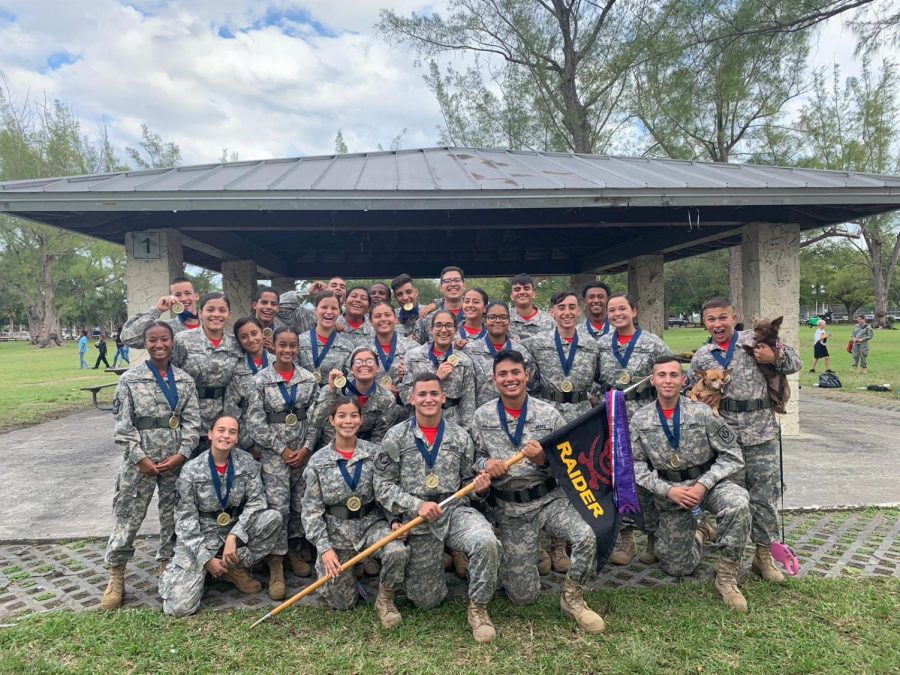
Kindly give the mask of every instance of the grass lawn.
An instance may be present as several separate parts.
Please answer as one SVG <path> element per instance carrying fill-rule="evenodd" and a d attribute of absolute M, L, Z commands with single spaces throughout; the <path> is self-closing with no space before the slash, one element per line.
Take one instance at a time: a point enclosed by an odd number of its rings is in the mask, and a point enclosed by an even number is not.
<path fill-rule="evenodd" d="M 871 342 L 868 375 L 855 375 L 850 372 L 851 355 L 845 351 L 853 325 L 847 323 L 829 326 L 833 334 L 828 342 L 832 366 L 841 380 L 845 391 L 900 400 L 900 330 L 875 330 L 875 337 Z M 675 353 L 694 350 L 706 341 L 708 334 L 705 330 L 697 328 L 674 328 L 665 331 L 664 338 L 666 342 Z M 819 375 L 825 372 L 824 360 L 819 362 L 816 373 L 808 373 L 812 364 L 814 329 L 800 326 L 801 356 L 804 366 L 800 376 L 801 387 L 814 387 L 818 382 Z M 856 389 L 872 384 L 890 383 L 895 390 L 887 393 L 870 392 Z"/>
<path fill-rule="evenodd" d="M 608 619 L 607 633 L 599 637 L 582 634 L 559 611 L 557 598 L 545 594 L 534 606 L 516 607 L 501 599 L 489 605 L 499 636 L 492 645 L 480 646 L 472 642 L 462 600 L 455 600 L 429 611 L 418 611 L 401 602 L 404 624 L 390 633 L 382 631 L 371 604 L 343 614 L 316 607 L 296 607 L 251 631 L 247 627 L 261 614 L 248 612 L 204 613 L 186 620 L 173 620 L 153 610 L 127 610 L 115 613 L 61 611 L 21 618 L 15 626 L 0 629 L 0 672 L 342 672 L 393 673 L 507 672 L 748 673 L 883 673 L 900 671 L 900 614 L 900 580 L 889 578 L 858 580 L 800 580 L 781 588 L 750 580 L 743 585 L 752 613 L 738 616 L 726 610 L 709 584 L 685 583 L 666 588 L 605 591 L 591 594 L 590 602 Z"/>
<path fill-rule="evenodd" d="M 0 343 L 0 381 L 3 385 L 0 389 L 0 431 L 37 423 L 76 411 L 89 409 L 91 405 L 91 393 L 79 391 L 80 387 L 116 382 L 118 376 L 98 370 L 80 370 L 77 346 L 74 342 L 66 342 L 62 348 L 36 349 L 24 342 Z M 101 401 L 111 402 L 114 389 L 110 388 L 99 393 Z M 88 352 L 89 365 L 93 365 L 97 352 L 92 346 Z M 111 364 L 115 348 L 114 343 L 108 358 Z"/>

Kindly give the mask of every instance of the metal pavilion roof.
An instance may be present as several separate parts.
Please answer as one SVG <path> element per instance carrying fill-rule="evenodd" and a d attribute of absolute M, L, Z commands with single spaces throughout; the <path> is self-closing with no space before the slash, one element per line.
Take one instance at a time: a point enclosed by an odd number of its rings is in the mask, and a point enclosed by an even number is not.
<path fill-rule="evenodd" d="M 186 261 L 216 269 L 222 260 L 254 257 L 264 273 L 311 278 L 340 268 L 352 276 L 386 276 L 403 270 L 419 276 L 434 276 L 443 264 L 458 263 L 471 275 L 508 274 L 523 270 L 548 274 L 620 268 L 631 256 L 659 252 L 671 259 L 737 243 L 740 226 L 749 222 L 795 222 L 808 229 L 900 208 L 900 177 L 777 167 L 621 157 L 444 147 L 412 150 L 242 162 L 0 183 L 0 211 L 120 243 L 127 231 L 169 227 L 182 231 Z"/>

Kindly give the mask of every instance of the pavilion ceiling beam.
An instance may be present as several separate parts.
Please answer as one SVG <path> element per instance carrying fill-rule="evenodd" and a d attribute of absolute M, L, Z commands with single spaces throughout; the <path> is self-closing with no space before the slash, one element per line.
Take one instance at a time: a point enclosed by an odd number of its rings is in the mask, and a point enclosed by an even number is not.
<path fill-rule="evenodd" d="M 258 270 L 264 277 L 279 276 L 289 276 L 289 269 L 285 260 L 281 257 L 264 248 L 259 246 L 244 238 L 229 232 L 224 232 L 211 236 L 206 234 L 182 235 L 182 245 L 186 248 L 193 249 L 220 261 L 233 260 L 256 260 Z"/>

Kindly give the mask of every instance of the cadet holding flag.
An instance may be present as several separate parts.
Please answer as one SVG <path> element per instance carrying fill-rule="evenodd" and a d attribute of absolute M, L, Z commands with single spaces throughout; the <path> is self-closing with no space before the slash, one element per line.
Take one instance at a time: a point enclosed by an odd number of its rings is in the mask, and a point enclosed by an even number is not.
<path fill-rule="evenodd" d="M 716 567 L 715 587 L 729 608 L 742 612 L 747 612 L 747 602 L 736 585 L 741 556 L 750 532 L 750 506 L 747 491 L 729 479 L 743 468 L 743 459 L 734 433 L 720 417 L 715 416 L 707 405 L 690 401 L 680 395 L 685 379 L 679 362 L 672 356 L 661 356 L 654 363 L 651 381 L 657 392 L 656 401 L 640 409 L 632 418 L 630 424 L 636 482 L 653 494 L 659 512 L 656 551 L 661 567 L 666 573 L 679 577 L 692 574 L 701 560 L 706 531 L 697 528 L 692 510 L 703 509 L 716 516 L 718 528 L 717 544 L 722 553 Z"/>
<path fill-rule="evenodd" d="M 597 544 L 594 532 L 572 507 L 549 469 L 540 440 L 565 423 L 562 417 L 551 405 L 528 395 L 526 389 L 528 376 L 523 356 L 517 351 L 503 350 L 494 359 L 494 382 L 500 397 L 478 408 L 471 428 L 476 454 L 476 468 L 487 472 L 492 477 L 492 493 L 497 502 L 493 512 L 498 536 L 503 549 L 503 557 L 499 571 L 500 579 L 511 601 L 517 605 L 536 601 L 540 589 L 538 566 L 539 533 L 543 529 L 572 545 L 571 565 L 567 573 L 560 601 L 562 611 L 588 633 L 601 633 L 605 627 L 603 619 L 586 605 L 583 596 L 585 586 L 595 573 Z M 506 461 L 521 450 L 527 459 L 507 469 Z"/>

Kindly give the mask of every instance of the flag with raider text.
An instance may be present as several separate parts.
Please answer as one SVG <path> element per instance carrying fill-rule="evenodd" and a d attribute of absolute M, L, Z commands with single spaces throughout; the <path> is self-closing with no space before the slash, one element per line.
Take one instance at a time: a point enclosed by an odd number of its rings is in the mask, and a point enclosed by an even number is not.
<path fill-rule="evenodd" d="M 638 517 L 640 509 L 635 487 L 627 416 L 623 393 L 613 391 L 596 407 L 542 439 L 541 443 L 553 474 L 569 500 L 584 521 L 590 525 L 597 539 L 597 571 L 604 566 L 612 552 L 616 542 L 621 516 L 630 513 Z"/>

